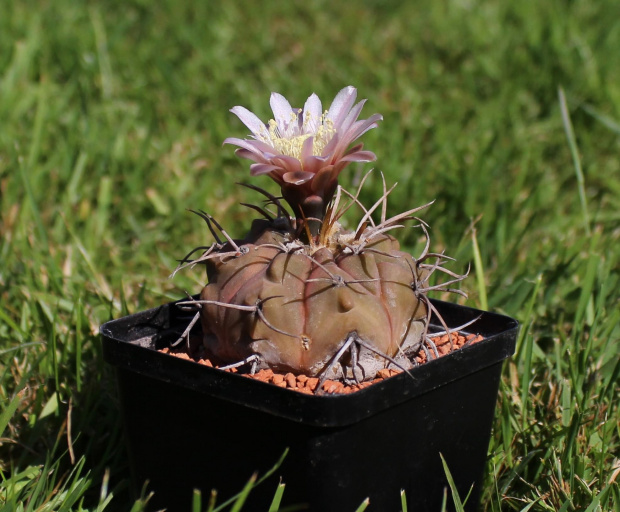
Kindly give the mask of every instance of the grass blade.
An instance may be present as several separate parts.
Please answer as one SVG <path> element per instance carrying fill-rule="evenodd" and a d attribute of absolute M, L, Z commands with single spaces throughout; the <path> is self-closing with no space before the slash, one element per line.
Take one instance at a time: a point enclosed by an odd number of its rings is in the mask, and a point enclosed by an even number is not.
<path fill-rule="evenodd" d="M 277 487 L 272 501 L 269 508 L 269 512 L 276 512 L 279 510 L 281 502 L 285 488 L 285 484 L 280 481 Z"/>
<path fill-rule="evenodd" d="M 4 406 L 1 414 L 0 415 L 0 438 L 3 434 L 9 422 L 17 410 L 21 403 L 24 398 L 20 390 L 12 397 L 8 405 Z"/>
<path fill-rule="evenodd" d="M 401 512 L 408 512 L 407 501 L 406 497 L 406 493 L 404 489 L 401 489 L 400 493 L 401 501 Z"/>
<path fill-rule="evenodd" d="M 220 512 L 229 505 L 234 503 L 236 507 L 237 499 L 242 498 L 244 502 L 250 490 L 255 486 L 259 485 L 276 472 L 281 465 L 288 453 L 289 449 L 287 448 L 275 464 L 257 480 L 257 474 L 252 475 L 251 479 L 248 481 L 240 493 L 227 500 L 216 508 L 213 509 L 213 512 Z"/>
<path fill-rule="evenodd" d="M 542 276 L 540 273 L 536 278 L 533 291 L 525 313 L 521 320 L 521 327 L 517 341 L 514 359 L 516 363 L 521 359 L 524 340 L 528 334 L 531 327 L 534 307 L 538 298 L 539 291 L 542 281 Z"/>
<path fill-rule="evenodd" d="M 476 228 L 472 226 L 471 230 L 472 234 L 474 265 L 478 292 L 480 304 L 480 309 L 484 310 L 488 310 L 488 301 L 486 287 L 484 267 L 482 261 L 480 250 L 477 239 L 477 232 Z"/>
<path fill-rule="evenodd" d="M 591 234 L 590 223 L 590 216 L 589 216 L 585 190 L 585 182 L 578 149 L 574 132 L 563 89 L 559 87 L 558 94 L 563 124 L 570 149 L 574 165 L 582 211 L 583 220 L 585 231 L 588 236 Z"/>
<path fill-rule="evenodd" d="M 257 474 L 255 472 L 250 478 L 242 490 L 238 495 L 232 507 L 230 512 L 240 512 L 245 502 L 256 482 L 257 478 Z"/>
<path fill-rule="evenodd" d="M 370 502 L 369 498 L 366 498 L 355 511 L 356 512 L 364 512 L 367 508 L 369 506 Z"/>
<path fill-rule="evenodd" d="M 451 492 L 456 512 L 465 512 L 464 505 L 464 501 L 461 501 L 459 494 L 452 476 L 447 464 L 442 454 L 440 454 L 441 459 L 444 470 Z M 473 489 L 473 484 L 469 491 L 471 494 L 471 489 Z M 465 498 L 465 503 L 467 500 Z"/>
<path fill-rule="evenodd" d="M 202 512 L 202 497 L 201 492 L 198 488 L 193 490 L 192 501 L 192 512 Z"/>
<path fill-rule="evenodd" d="M 582 109 L 594 118 L 616 134 L 620 135 L 620 123 L 619 123 L 610 117 L 603 114 L 590 105 L 586 104 L 581 106 Z"/>

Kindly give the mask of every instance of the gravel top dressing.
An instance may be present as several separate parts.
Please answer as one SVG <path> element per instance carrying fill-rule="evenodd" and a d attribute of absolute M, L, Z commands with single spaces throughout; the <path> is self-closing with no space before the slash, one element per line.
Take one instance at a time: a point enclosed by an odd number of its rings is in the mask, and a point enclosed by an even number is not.
<path fill-rule="evenodd" d="M 380 370 L 374 379 L 354 384 L 349 384 L 339 380 L 326 380 L 323 384 L 321 389 L 317 390 L 320 378 L 314 377 L 309 377 L 303 374 L 297 375 L 290 373 L 279 373 L 269 369 L 262 369 L 251 375 L 249 366 L 241 368 L 231 368 L 222 371 L 240 374 L 258 380 L 307 394 L 349 394 L 396 375 L 402 373 L 402 369 L 387 368 Z M 440 357 L 465 346 L 473 344 L 483 340 L 482 336 L 474 334 L 451 333 L 431 338 L 437 349 L 437 355 Z M 158 351 L 183 359 L 187 359 L 211 367 L 218 368 L 219 365 L 214 364 L 197 337 L 191 337 L 189 349 L 186 345 L 175 349 L 163 348 Z M 428 354 L 422 350 L 416 355 L 414 365 L 426 363 Z M 436 354 L 432 353 L 432 357 L 436 357 Z"/>

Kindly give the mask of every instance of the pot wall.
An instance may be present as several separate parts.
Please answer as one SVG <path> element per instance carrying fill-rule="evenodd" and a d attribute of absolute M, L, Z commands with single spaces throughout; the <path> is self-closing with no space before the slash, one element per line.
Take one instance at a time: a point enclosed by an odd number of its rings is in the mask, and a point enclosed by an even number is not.
<path fill-rule="evenodd" d="M 462 497 L 474 486 L 468 502 L 468 512 L 477 509 L 503 359 L 513 352 L 517 329 L 515 320 L 485 312 L 475 330 L 489 339 L 414 369 L 410 376 L 403 374 L 348 396 L 309 396 L 164 355 L 146 347 L 163 332 L 165 339 L 179 320 L 173 308 L 166 307 L 125 318 L 122 323 L 102 328 L 105 358 L 117 366 L 119 389 L 135 485 L 138 490 L 147 479 L 155 493 L 151 506 L 176 511 L 189 511 L 193 487 L 202 489 L 205 499 L 213 487 L 219 491 L 219 502 L 239 491 L 253 472 L 265 473 L 288 447 L 289 454 L 276 474 L 252 492 L 244 510 L 267 510 L 280 476 L 286 485 L 282 505 L 306 503 L 314 511 L 354 511 L 367 496 L 370 500 L 369 512 L 400 511 L 400 489 L 406 489 L 410 511 L 439 511 L 447 484 L 439 453 L 445 457 Z M 451 325 L 461 324 L 479 314 L 476 310 L 435 302 Z"/>

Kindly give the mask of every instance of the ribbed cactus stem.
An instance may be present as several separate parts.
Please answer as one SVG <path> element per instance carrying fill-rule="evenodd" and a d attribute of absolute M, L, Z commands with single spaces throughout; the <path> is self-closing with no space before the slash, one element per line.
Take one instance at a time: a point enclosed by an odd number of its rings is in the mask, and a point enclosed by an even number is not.
<path fill-rule="evenodd" d="M 387 197 L 388 192 L 370 209 L 363 208 L 362 226 L 353 231 L 345 229 L 338 221 L 349 207 L 338 203 L 343 196 L 341 188 L 330 205 L 326 205 L 324 195 L 309 193 L 298 203 L 285 196 L 295 213 L 296 220 L 269 217 L 255 221 L 247 238 L 234 241 L 210 215 L 200 212 L 217 241 L 210 248 L 201 247 L 202 256 L 190 260 L 193 251 L 183 259 L 179 268 L 205 263 L 209 282 L 202 291 L 200 299 L 189 301 L 200 309 L 192 321 L 196 323 L 200 315 L 206 351 L 224 365 L 252 362 L 252 367 L 331 378 L 360 381 L 373 379 L 378 371 L 391 365 L 401 369 L 411 368 L 411 357 L 421 350 L 436 349 L 426 334 L 431 314 L 436 311 L 426 296 L 427 291 L 436 290 L 463 293 L 448 287 L 466 277 L 443 268 L 447 256 L 429 252 L 428 242 L 418 259 L 402 251 L 396 239 L 386 231 L 402 227 L 403 221 L 417 219 L 414 215 L 428 204 L 386 219 L 383 213 L 380 223 L 372 223 L 369 216 Z M 442 284 L 429 285 L 429 276 L 437 271 L 450 277 Z M 359 191 L 351 197 L 350 206 L 356 203 Z M 177 342 L 189 335 L 190 326 Z M 422 231 L 428 240 L 428 232 L 422 223 Z M 264 192 L 271 201 L 278 199 Z M 440 318 L 446 332 L 451 331 Z"/>

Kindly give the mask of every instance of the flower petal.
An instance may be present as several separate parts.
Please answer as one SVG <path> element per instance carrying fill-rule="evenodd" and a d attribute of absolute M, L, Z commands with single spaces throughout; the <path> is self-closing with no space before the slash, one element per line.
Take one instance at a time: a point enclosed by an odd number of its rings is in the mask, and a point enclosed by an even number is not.
<path fill-rule="evenodd" d="M 377 157 L 374 152 L 368 151 L 356 151 L 342 157 L 339 161 L 354 162 L 368 162 L 375 161 Z"/>
<path fill-rule="evenodd" d="M 339 141 L 341 140 L 341 135 L 337 132 L 323 149 L 321 156 L 326 157 L 331 156 L 339 145 Z M 348 142 L 346 145 L 348 146 Z"/>
<path fill-rule="evenodd" d="M 239 148 L 235 151 L 235 155 L 241 158 L 252 160 L 259 163 L 266 163 L 266 161 L 261 155 L 243 148 Z"/>
<path fill-rule="evenodd" d="M 333 165 L 330 165 L 323 168 L 315 175 L 315 179 L 313 180 L 311 185 L 312 191 L 320 195 L 322 195 L 332 182 L 335 177 L 334 172 L 335 169 Z"/>
<path fill-rule="evenodd" d="M 250 166 L 250 175 L 255 176 L 266 174 L 281 168 L 277 166 L 269 164 L 255 163 Z"/>
<path fill-rule="evenodd" d="M 282 178 L 284 182 L 296 185 L 300 185 L 309 181 L 313 179 L 315 175 L 313 173 L 302 171 L 294 171 L 283 174 Z"/>
<path fill-rule="evenodd" d="M 343 139 L 348 139 L 350 143 L 356 140 L 369 130 L 377 127 L 378 126 L 377 122 L 383 119 L 382 115 L 378 114 L 373 114 L 369 119 L 362 120 L 355 122 L 343 136 Z"/>
<path fill-rule="evenodd" d="M 261 141 L 233 138 L 228 138 L 224 140 L 223 144 L 230 144 L 239 146 L 253 152 L 266 154 L 269 153 L 273 154 L 274 148 L 268 144 Z"/>
<path fill-rule="evenodd" d="M 313 156 L 314 138 L 313 136 L 309 137 L 303 142 L 300 154 L 300 160 L 303 162 L 307 161 L 311 157 Z"/>
<path fill-rule="evenodd" d="M 357 93 L 357 91 L 353 86 L 348 86 L 343 89 L 337 94 L 330 107 L 327 116 L 328 119 L 332 120 L 335 129 L 338 130 L 341 124 L 344 120 L 349 112 L 355 101 Z"/>
<path fill-rule="evenodd" d="M 296 158 L 289 156 L 280 154 L 274 156 L 269 159 L 271 163 L 278 166 L 283 169 L 287 171 L 293 172 L 302 170 L 301 166 L 301 162 Z"/>
<path fill-rule="evenodd" d="M 346 151 L 348 146 L 355 141 L 365 133 L 371 129 L 375 128 L 379 125 L 376 123 L 384 118 L 379 114 L 375 114 L 367 119 L 358 121 L 353 124 L 346 133 L 342 134 L 339 142 L 333 150 L 333 156 L 337 159 L 341 157 Z"/>
<path fill-rule="evenodd" d="M 303 169 L 308 172 L 315 174 L 319 172 L 323 168 L 330 165 L 328 161 L 328 157 L 321 157 L 312 155 L 307 158 L 303 160 Z"/>
<path fill-rule="evenodd" d="M 346 132 L 357 119 L 359 116 L 363 107 L 367 100 L 365 99 L 357 103 L 350 111 L 340 127 L 341 132 Z"/>
<path fill-rule="evenodd" d="M 253 113 L 244 107 L 240 106 L 236 106 L 229 110 L 236 115 L 251 131 L 255 136 L 261 138 L 269 135 L 264 123 Z"/>
<path fill-rule="evenodd" d="M 290 136 L 290 126 L 293 119 L 297 120 L 296 112 L 294 112 L 290 104 L 286 98 L 280 94 L 275 92 L 271 94 L 270 101 L 270 105 L 274 114 L 274 117 L 281 135 L 284 136 Z M 291 114 L 296 113 L 294 118 Z"/>
<path fill-rule="evenodd" d="M 322 114 L 322 104 L 317 95 L 314 92 L 307 100 L 304 106 L 303 113 L 303 122 L 306 123 L 303 132 L 306 133 L 310 133 L 314 134 L 318 129 L 319 124 Z"/>

